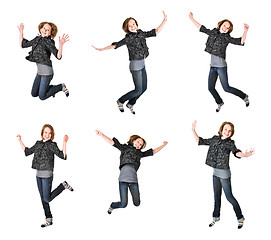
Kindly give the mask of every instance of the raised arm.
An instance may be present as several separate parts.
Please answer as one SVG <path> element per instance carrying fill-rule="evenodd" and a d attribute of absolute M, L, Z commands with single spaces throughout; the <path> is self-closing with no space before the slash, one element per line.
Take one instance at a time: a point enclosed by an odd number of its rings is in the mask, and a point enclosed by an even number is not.
<path fill-rule="evenodd" d="M 96 133 L 99 137 L 100 135 L 104 140 L 108 142 L 109 144 L 114 145 L 114 141 L 110 138 L 103 134 L 101 131 L 97 130 L 96 129 Z"/>
<path fill-rule="evenodd" d="M 199 137 L 196 132 L 195 130 L 197 122 L 196 119 L 192 124 L 192 132 L 197 143 L 199 143 Z"/>
<path fill-rule="evenodd" d="M 200 29 L 202 25 L 195 20 L 193 16 L 193 13 L 191 12 L 190 11 L 189 16 L 190 20 L 194 23 L 197 28 Z"/>
<path fill-rule="evenodd" d="M 21 135 L 17 135 L 17 138 L 23 151 L 25 151 L 25 146 L 21 139 Z"/>
<path fill-rule="evenodd" d="M 241 44 L 245 44 L 244 43 L 246 39 L 247 34 L 249 27 L 247 24 L 244 24 L 244 32 L 241 40 Z"/>
<path fill-rule="evenodd" d="M 156 154 L 158 152 L 168 144 L 168 142 L 164 141 L 162 145 L 154 149 L 153 150 L 153 154 Z"/>
<path fill-rule="evenodd" d="M 254 154 L 254 149 L 249 150 L 251 151 L 247 151 L 247 149 L 245 153 L 241 152 L 237 152 L 236 155 L 238 157 L 249 157 Z"/>
<path fill-rule="evenodd" d="M 64 160 L 66 157 L 66 150 L 67 142 L 69 138 L 66 134 L 63 139 L 63 150 Z"/>
<path fill-rule="evenodd" d="M 164 18 L 162 22 L 155 30 L 156 34 L 158 34 L 163 28 L 167 20 L 167 16 L 163 10 L 163 12 Z"/>
<path fill-rule="evenodd" d="M 18 26 L 17 26 L 19 30 L 19 35 L 20 33 L 19 37 L 19 41 L 20 47 L 22 47 L 23 33 L 24 28 L 24 24 L 22 23 Z"/>
<path fill-rule="evenodd" d="M 63 34 L 62 38 L 61 39 L 59 35 L 59 49 L 57 54 L 57 58 L 60 59 L 61 59 L 62 56 L 63 46 L 68 40 L 69 42 L 69 36 L 67 34 Z"/>
<path fill-rule="evenodd" d="M 106 47 L 102 48 L 96 48 L 96 47 L 92 45 L 92 46 L 95 50 L 102 51 L 106 50 L 113 49 L 117 46 L 115 45 L 110 45 Z"/>

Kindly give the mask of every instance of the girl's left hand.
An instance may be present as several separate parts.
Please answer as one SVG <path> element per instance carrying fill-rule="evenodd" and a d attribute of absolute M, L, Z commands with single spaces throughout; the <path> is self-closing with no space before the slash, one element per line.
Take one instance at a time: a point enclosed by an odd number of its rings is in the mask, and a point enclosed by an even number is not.
<path fill-rule="evenodd" d="M 248 32 L 249 26 L 248 24 L 244 24 L 244 28 L 246 32 L 247 30 Z"/>
<path fill-rule="evenodd" d="M 69 138 L 66 134 L 63 139 L 63 142 L 67 142 Z"/>
<path fill-rule="evenodd" d="M 60 45 L 64 45 L 64 42 L 65 44 L 68 40 L 69 42 L 69 38 L 68 34 L 63 34 L 62 38 L 61 39 L 59 35 L 59 43 Z"/>
<path fill-rule="evenodd" d="M 245 157 L 249 157 L 254 154 L 254 149 L 250 149 L 250 151 L 245 150 L 247 151 L 244 153 L 244 155 Z"/>
<path fill-rule="evenodd" d="M 167 21 L 167 16 L 163 10 L 164 20 L 165 21 Z"/>
<path fill-rule="evenodd" d="M 165 146 L 169 143 L 166 141 L 165 141 L 163 142 L 163 146 Z"/>

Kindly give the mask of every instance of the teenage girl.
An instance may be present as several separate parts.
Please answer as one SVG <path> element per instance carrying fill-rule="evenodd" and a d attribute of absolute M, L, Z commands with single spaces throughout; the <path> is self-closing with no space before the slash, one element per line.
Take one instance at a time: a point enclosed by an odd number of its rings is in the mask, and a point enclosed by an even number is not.
<path fill-rule="evenodd" d="M 238 229 L 242 228 L 244 223 L 244 218 L 239 204 L 232 194 L 231 181 L 231 173 L 229 163 L 230 152 L 234 153 L 234 156 L 238 158 L 245 157 L 250 157 L 254 153 L 253 149 L 244 153 L 240 150 L 236 148 L 234 140 L 231 139 L 234 133 L 234 125 L 229 122 L 224 122 L 221 126 L 219 130 L 219 136 L 216 135 L 208 139 L 204 139 L 198 136 L 195 130 L 197 121 L 194 121 L 192 125 L 192 131 L 196 141 L 200 145 L 208 145 L 209 148 L 206 160 L 206 165 L 213 167 L 213 179 L 214 201 L 215 201 L 213 215 L 213 221 L 209 225 L 209 227 L 213 227 L 216 222 L 220 220 L 221 196 L 223 189 L 227 199 L 232 205 L 236 215 L 238 222 Z"/>
<path fill-rule="evenodd" d="M 124 112 L 123 104 L 127 101 L 129 102 L 125 105 L 130 109 L 131 113 L 135 114 L 133 107 L 140 96 L 146 91 L 147 87 L 147 76 L 145 66 L 145 58 L 147 58 L 149 54 L 148 48 L 146 42 L 146 38 L 155 36 L 161 31 L 165 24 L 167 20 L 167 16 L 163 11 L 164 18 L 162 22 L 159 27 L 150 31 L 145 32 L 139 29 L 138 28 L 138 23 L 134 18 L 130 17 L 125 20 L 122 27 L 126 34 L 124 38 L 120 42 L 115 42 L 108 46 L 103 48 L 97 48 L 93 46 L 95 49 L 101 51 L 111 49 L 116 49 L 126 44 L 129 53 L 130 67 L 130 71 L 132 75 L 135 87 L 135 89 L 127 93 L 121 97 L 117 101 L 118 107 L 121 112 Z"/>
<path fill-rule="evenodd" d="M 247 34 L 249 27 L 247 24 L 244 24 L 244 32 L 242 37 L 238 38 L 234 38 L 229 35 L 233 29 L 233 25 L 230 20 L 225 19 L 219 22 L 217 27 L 212 30 L 208 29 L 203 25 L 197 22 L 193 17 L 193 13 L 190 11 L 189 17 L 191 20 L 200 31 L 201 32 L 205 33 L 209 36 L 207 40 L 206 45 L 205 51 L 211 54 L 211 60 L 209 76 L 208 81 L 208 88 L 210 92 L 213 96 L 218 106 L 216 110 L 218 113 L 224 103 L 220 96 L 216 90 L 215 87 L 218 75 L 224 91 L 231 93 L 239 97 L 244 100 L 247 107 L 249 106 L 249 102 L 248 95 L 244 93 L 238 89 L 231 87 L 228 82 L 227 68 L 226 57 L 226 49 L 229 43 L 239 45 L 244 45 Z"/>
<path fill-rule="evenodd" d="M 65 189 L 68 189 L 73 192 L 73 188 L 65 181 L 58 186 L 55 190 L 51 191 L 52 187 L 53 178 L 54 162 L 54 155 L 56 155 L 60 158 L 66 160 L 67 157 L 66 152 L 66 147 L 68 139 L 67 135 L 64 136 L 63 143 L 63 149 L 64 150 L 60 151 L 56 143 L 53 142 L 54 136 L 54 130 L 52 126 L 46 123 L 41 130 L 41 136 L 42 140 L 38 140 L 31 148 L 25 147 L 20 135 L 17 135 L 18 140 L 26 156 L 30 155 L 34 153 L 34 157 L 32 163 L 32 168 L 36 170 L 36 176 L 37 184 L 41 199 L 46 218 L 45 224 L 42 224 L 41 227 L 45 227 L 49 226 L 53 224 L 53 219 L 50 208 L 49 203 L 56 197 Z"/>
<path fill-rule="evenodd" d="M 100 136 L 110 144 L 115 147 L 121 151 L 120 159 L 120 163 L 119 170 L 120 168 L 119 182 L 120 202 L 112 202 L 108 210 L 108 214 L 112 213 L 113 209 L 120 208 L 126 208 L 128 201 L 128 187 L 132 196 L 133 202 L 135 206 L 140 206 L 140 197 L 138 181 L 137 176 L 137 171 L 140 166 L 140 160 L 141 158 L 154 155 L 167 145 L 167 143 L 165 140 L 162 145 L 155 149 L 150 149 L 146 151 L 142 152 L 141 150 L 145 148 L 146 142 L 144 139 L 137 135 L 132 135 L 127 143 L 128 144 L 122 144 L 115 138 L 111 139 L 103 134 L 100 130 L 96 130 L 96 135 Z"/>
<path fill-rule="evenodd" d="M 50 85 L 50 83 L 53 78 L 54 70 L 53 72 L 52 61 L 50 60 L 51 52 L 59 61 L 62 57 L 63 45 L 69 40 L 69 36 L 64 34 L 60 39 L 59 35 L 59 51 L 55 46 L 54 38 L 57 34 L 58 29 L 57 29 L 56 25 L 50 22 L 41 22 L 38 27 L 40 35 L 36 37 L 30 41 L 26 40 L 23 36 L 24 25 L 21 23 L 18 27 L 20 34 L 19 41 L 22 48 L 32 47 L 32 51 L 29 52 L 29 56 L 25 58 L 31 62 L 35 62 L 37 66 L 37 74 L 32 87 L 31 95 L 34 97 L 40 96 L 39 97 L 42 101 L 52 96 L 54 97 L 59 91 L 63 91 L 68 98 L 69 92 L 64 83 L 56 85 Z"/>

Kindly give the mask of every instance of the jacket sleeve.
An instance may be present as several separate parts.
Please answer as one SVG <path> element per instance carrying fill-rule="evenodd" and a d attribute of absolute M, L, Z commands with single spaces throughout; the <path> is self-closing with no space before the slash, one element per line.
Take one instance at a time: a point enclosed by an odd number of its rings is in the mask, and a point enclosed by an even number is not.
<path fill-rule="evenodd" d="M 57 156 L 62 159 L 66 160 L 67 158 L 67 153 L 64 159 L 64 155 L 63 151 L 62 151 L 58 148 L 57 144 L 58 143 L 52 142 L 50 146 L 50 150 Z"/>
<path fill-rule="evenodd" d="M 110 45 L 116 45 L 115 49 L 116 49 L 124 45 L 126 45 L 126 38 L 124 38 L 118 42 L 114 42 Z"/>
<path fill-rule="evenodd" d="M 156 36 L 156 31 L 157 30 L 153 29 L 150 31 L 142 31 L 144 37 L 146 38 Z"/>
<path fill-rule="evenodd" d="M 30 41 L 24 38 L 23 38 L 21 47 L 24 48 L 31 47 L 37 38 L 36 36 L 34 39 L 30 40 Z"/>
<path fill-rule="evenodd" d="M 142 152 L 142 157 L 154 156 L 153 155 L 153 149 L 149 149 L 149 150 Z"/>
<path fill-rule="evenodd" d="M 236 158 L 241 158 L 236 155 L 239 151 L 240 152 L 242 151 L 236 147 L 235 144 L 234 140 L 232 140 L 229 146 L 230 151 L 232 151 L 232 152 Z"/>
<path fill-rule="evenodd" d="M 123 150 L 124 146 L 125 145 L 121 144 L 115 137 L 112 139 L 114 142 L 113 146 L 121 151 Z"/>
<path fill-rule="evenodd" d="M 201 137 L 199 137 L 199 141 L 198 145 L 210 145 L 213 138 L 205 139 L 204 139 Z"/>
<path fill-rule="evenodd" d="M 203 25 L 202 24 L 199 30 L 199 31 L 204 33 L 208 35 L 211 35 L 212 30 L 208 29 Z"/>
<path fill-rule="evenodd" d="M 229 35 L 227 39 L 229 43 L 237 45 L 241 45 L 244 46 L 244 44 L 241 44 L 241 40 L 242 38 L 241 37 L 237 38 L 234 38 Z"/>
<path fill-rule="evenodd" d="M 25 147 L 24 153 L 25 151 L 25 156 L 28 156 L 34 153 L 35 152 L 37 141 L 31 148 Z"/>
<path fill-rule="evenodd" d="M 57 57 L 58 51 L 58 50 L 55 46 L 55 41 L 52 39 L 47 39 L 46 41 L 45 39 L 45 44 L 47 48 L 56 58 L 60 60 L 62 57 L 60 58 Z"/>

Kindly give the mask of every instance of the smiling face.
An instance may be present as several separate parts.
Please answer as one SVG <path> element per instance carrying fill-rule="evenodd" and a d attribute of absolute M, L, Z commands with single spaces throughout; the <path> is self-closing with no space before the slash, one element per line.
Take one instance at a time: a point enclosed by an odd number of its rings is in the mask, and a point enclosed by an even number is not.
<path fill-rule="evenodd" d="M 133 141 L 133 146 L 137 149 L 141 149 L 144 144 L 144 143 L 143 139 L 139 138 L 137 138 L 137 139 Z"/>
<path fill-rule="evenodd" d="M 227 125 L 224 125 L 222 132 L 222 137 L 220 138 L 225 139 L 226 139 L 232 136 L 232 129 L 230 125 L 229 124 L 225 124 Z"/>
<path fill-rule="evenodd" d="M 219 29 L 221 33 L 227 33 L 229 30 L 231 26 L 229 22 L 227 21 L 225 21 L 220 27 L 220 29 Z"/>
<path fill-rule="evenodd" d="M 43 141 L 45 141 L 45 142 L 51 139 L 52 135 L 52 132 L 50 128 L 49 127 L 45 127 L 47 128 L 44 128 L 42 136 Z"/>
<path fill-rule="evenodd" d="M 42 36 L 43 37 L 47 37 L 51 35 L 51 31 L 52 29 L 50 25 L 46 23 L 46 25 L 45 23 L 41 29 L 40 28 L 40 32 Z"/>
<path fill-rule="evenodd" d="M 132 20 L 129 20 L 128 25 L 128 30 L 131 32 L 136 32 L 138 29 L 138 27 L 134 19 L 130 19 Z"/>

